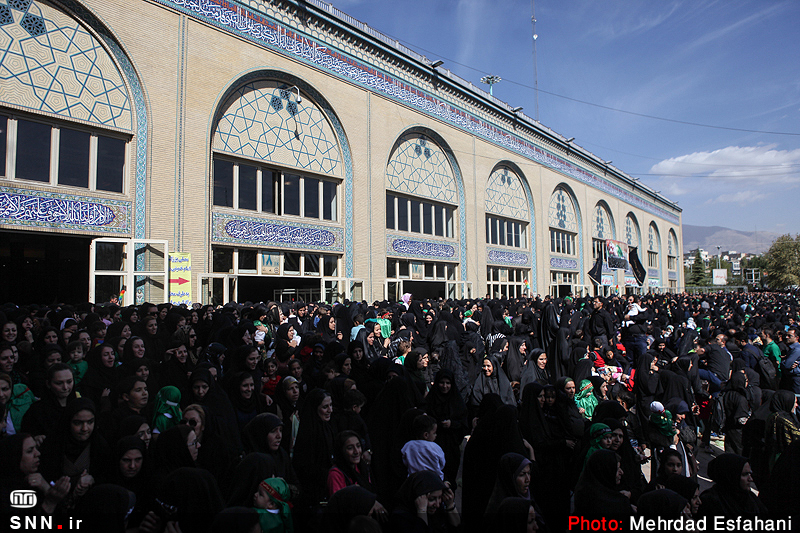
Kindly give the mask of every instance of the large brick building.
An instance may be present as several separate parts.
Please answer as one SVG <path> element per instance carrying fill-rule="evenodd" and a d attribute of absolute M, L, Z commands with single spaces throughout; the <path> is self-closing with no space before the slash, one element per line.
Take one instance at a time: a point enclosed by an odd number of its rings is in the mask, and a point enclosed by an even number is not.
<path fill-rule="evenodd" d="M 106 300 L 125 289 L 124 303 L 166 300 L 168 279 L 174 279 L 174 298 L 207 301 L 283 298 L 398 298 L 404 291 L 423 296 L 509 295 L 609 291 L 613 286 L 665 290 L 681 287 L 681 211 L 675 204 L 580 147 L 429 60 L 318 0 L 0 0 L 0 194 L 0 269 L 4 282 L 0 299 L 17 301 Z M 593 286 L 587 274 L 606 239 L 615 239 L 636 247 L 648 274 L 640 288 L 630 272 L 604 269 L 601 286 Z M 167 252 L 183 252 L 180 259 L 168 273 Z"/>

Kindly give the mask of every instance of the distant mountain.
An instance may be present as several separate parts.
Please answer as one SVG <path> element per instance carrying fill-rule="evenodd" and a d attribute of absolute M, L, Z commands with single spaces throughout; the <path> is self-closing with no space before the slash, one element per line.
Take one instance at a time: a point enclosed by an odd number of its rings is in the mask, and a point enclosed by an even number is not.
<path fill-rule="evenodd" d="M 757 231 L 753 232 L 741 231 L 719 226 L 696 226 L 683 224 L 683 251 L 687 253 L 699 247 L 707 251 L 712 255 L 716 255 L 718 245 L 721 251 L 732 251 L 758 254 L 767 251 L 775 239 L 781 235 L 777 233 Z"/>

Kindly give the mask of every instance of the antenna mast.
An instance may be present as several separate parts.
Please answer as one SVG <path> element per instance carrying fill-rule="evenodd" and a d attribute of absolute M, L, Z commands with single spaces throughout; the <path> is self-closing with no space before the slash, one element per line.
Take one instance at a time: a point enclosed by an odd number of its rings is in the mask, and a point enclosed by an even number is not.
<path fill-rule="evenodd" d="M 533 53 L 534 79 L 535 101 L 535 118 L 536 122 L 539 122 L 538 83 L 537 58 L 536 53 L 536 42 L 538 38 L 535 27 L 536 23 L 535 10 L 535 0 L 531 0 L 531 13 L 532 31 Z"/>

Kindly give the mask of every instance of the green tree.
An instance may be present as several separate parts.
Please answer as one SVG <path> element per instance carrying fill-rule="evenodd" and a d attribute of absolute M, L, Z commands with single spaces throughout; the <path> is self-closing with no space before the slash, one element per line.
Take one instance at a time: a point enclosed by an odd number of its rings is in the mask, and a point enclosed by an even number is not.
<path fill-rule="evenodd" d="M 688 275 L 686 278 L 686 282 L 687 286 L 705 286 L 709 285 L 709 280 L 706 271 L 705 265 L 699 250 L 698 248 L 695 252 L 694 261 L 690 267 Z"/>
<path fill-rule="evenodd" d="M 762 274 L 766 279 L 766 284 L 772 289 L 785 289 L 794 286 L 800 285 L 800 235 L 793 237 L 787 233 L 775 240 L 764 257 L 764 270 Z"/>

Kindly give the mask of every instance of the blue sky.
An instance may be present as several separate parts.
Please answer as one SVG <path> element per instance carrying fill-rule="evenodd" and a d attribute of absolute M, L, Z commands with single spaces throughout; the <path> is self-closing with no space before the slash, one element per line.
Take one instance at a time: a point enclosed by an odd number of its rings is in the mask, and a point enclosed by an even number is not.
<path fill-rule="evenodd" d="M 538 114 L 540 122 L 640 180 L 682 206 L 684 224 L 724 226 L 745 231 L 800 232 L 798 188 L 800 177 L 800 1 L 644 1 L 536 0 L 536 49 L 539 93 Z M 336 7 L 432 59 L 445 60 L 443 67 L 480 86 L 480 78 L 490 72 L 504 79 L 494 87 L 494 95 L 514 106 L 523 106 L 528 117 L 536 117 L 530 0 L 332 0 Z M 696 126 L 679 122 L 701 123 L 715 128 Z M 678 122 L 637 116 L 648 115 Z"/>

